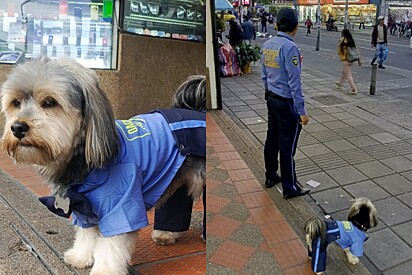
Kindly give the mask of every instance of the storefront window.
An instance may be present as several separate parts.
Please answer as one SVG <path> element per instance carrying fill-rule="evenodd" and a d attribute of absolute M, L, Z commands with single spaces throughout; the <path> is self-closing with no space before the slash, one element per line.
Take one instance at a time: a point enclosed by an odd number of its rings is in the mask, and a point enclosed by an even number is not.
<path fill-rule="evenodd" d="M 121 26 L 124 31 L 135 34 L 152 36 L 201 42 L 205 42 L 205 25 L 206 11 L 205 0 L 172 0 L 168 1 L 162 0 L 144 1 L 127 0 L 122 1 Z"/>
<path fill-rule="evenodd" d="M 25 58 L 34 58 L 40 56 L 47 56 L 53 59 L 65 56 L 75 59 L 80 63 L 90 68 L 111 69 L 115 67 L 116 53 L 113 52 L 114 31 L 113 8 L 114 0 L 0 0 L 0 52 L 22 52 Z"/>

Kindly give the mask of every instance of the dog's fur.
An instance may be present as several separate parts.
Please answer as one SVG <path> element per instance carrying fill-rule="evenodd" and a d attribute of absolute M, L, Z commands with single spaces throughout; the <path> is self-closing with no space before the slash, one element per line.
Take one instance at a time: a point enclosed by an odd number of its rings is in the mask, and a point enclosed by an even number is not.
<path fill-rule="evenodd" d="M 365 232 L 371 228 L 377 226 L 378 222 L 378 214 L 376 209 L 370 200 L 366 198 L 360 197 L 362 198 L 357 198 L 351 207 L 348 214 L 347 220 L 351 222 L 355 226 L 359 229 Z M 313 240 L 320 238 L 322 246 L 326 243 L 326 226 L 324 221 L 318 217 L 313 217 L 306 222 L 304 228 L 306 235 L 306 242 L 311 252 Z M 357 264 L 359 262 L 359 258 L 353 255 L 350 251 L 350 246 L 344 250 L 346 254 L 349 263 L 353 264 Z M 324 272 L 320 272 L 316 274 L 321 274 Z"/>
<path fill-rule="evenodd" d="M 92 70 L 84 67 L 70 59 L 64 59 L 53 61 L 47 58 L 40 58 L 15 67 L 2 87 L 1 96 L 2 110 L 6 118 L 5 126 L 1 146 L 18 164 L 31 164 L 50 186 L 53 194 L 60 194 L 64 195 L 70 184 L 82 181 L 92 169 L 105 167 L 118 153 L 119 144 L 114 116 L 108 98 L 100 87 L 97 74 Z M 76 227 L 75 245 L 63 255 L 65 262 L 78 268 L 93 267 L 90 274 L 97 275 L 103 274 L 114 275 L 127 274 L 127 266 L 130 259 L 136 232 L 110 237 L 103 237 L 97 226 L 86 229 Z M 205 157 L 187 156 L 182 166 L 156 205 L 157 208 L 179 188 L 186 185 L 189 194 L 195 199 L 199 197 L 205 184 Z M 200 110 L 205 108 L 205 77 L 197 76 L 190 78 L 178 89 L 173 102 L 173 107 Z M 27 126 L 23 138 L 16 138 L 11 129 L 17 122 Z M 161 231 L 157 233 L 171 237 L 163 243 L 173 242 L 179 235 Z M 191 90 L 200 78 L 201 84 L 195 93 Z"/>

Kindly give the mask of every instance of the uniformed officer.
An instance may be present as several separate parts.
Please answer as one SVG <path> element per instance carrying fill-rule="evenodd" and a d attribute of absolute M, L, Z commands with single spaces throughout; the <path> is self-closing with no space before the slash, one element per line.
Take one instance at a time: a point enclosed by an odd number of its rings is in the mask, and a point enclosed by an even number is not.
<path fill-rule="evenodd" d="M 262 48 L 262 79 L 265 87 L 268 112 L 268 128 L 264 151 L 266 174 L 265 188 L 272 188 L 276 183 L 282 182 L 283 192 L 283 197 L 287 199 L 308 194 L 310 189 L 304 189 L 297 184 L 294 157 L 298 140 L 302 125 L 307 125 L 309 118 L 306 112 L 301 80 L 301 63 L 300 52 L 292 38 L 296 33 L 298 29 L 298 20 L 295 11 L 289 8 L 284 8 L 279 11 L 277 18 L 278 32 L 277 36 L 263 43 Z M 277 173 L 278 167 L 278 152 L 280 152 L 280 157 L 281 179 Z"/>

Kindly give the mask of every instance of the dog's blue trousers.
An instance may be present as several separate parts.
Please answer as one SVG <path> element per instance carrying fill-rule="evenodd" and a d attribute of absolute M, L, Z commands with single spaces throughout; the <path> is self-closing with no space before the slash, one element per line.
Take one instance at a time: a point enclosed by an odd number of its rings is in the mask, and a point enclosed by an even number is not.
<path fill-rule="evenodd" d="M 308 246 L 308 256 L 311 257 L 311 264 L 313 272 L 324 272 L 326 269 L 327 252 L 327 248 L 329 244 L 335 241 L 340 238 L 340 233 L 338 225 L 336 222 L 325 222 L 326 226 L 326 240 L 323 244 L 320 237 L 312 241 L 312 251 L 310 251 Z"/>

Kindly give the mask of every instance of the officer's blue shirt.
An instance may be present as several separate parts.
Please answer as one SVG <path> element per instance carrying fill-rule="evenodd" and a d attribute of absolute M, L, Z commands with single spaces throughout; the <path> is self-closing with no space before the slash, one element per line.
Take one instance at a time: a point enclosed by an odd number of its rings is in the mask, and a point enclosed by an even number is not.
<path fill-rule="evenodd" d="M 85 196 L 89 202 L 92 210 L 97 217 L 87 217 L 73 210 L 73 223 L 78 226 L 86 228 L 98 225 L 103 236 L 107 237 L 137 230 L 148 225 L 147 210 L 153 207 L 173 179 L 185 159 L 185 155 L 179 152 L 171 127 L 161 113 L 151 113 L 134 117 L 128 120 L 120 120 L 116 121 L 121 147 L 119 154 L 105 169 L 93 169 L 83 183 L 70 186 L 77 192 Z M 199 124 L 205 124 L 201 120 Z"/>
<path fill-rule="evenodd" d="M 299 115 L 305 115 L 306 113 L 301 78 L 301 63 L 300 52 L 297 46 L 293 41 L 291 36 L 283 32 L 278 32 L 277 36 L 274 37 L 262 44 L 262 78 L 265 89 L 285 98 L 291 98 Z"/>
<path fill-rule="evenodd" d="M 363 244 L 367 237 L 366 233 L 355 226 L 351 222 L 347 221 L 337 221 L 339 229 L 340 235 L 340 239 L 337 239 L 336 242 L 338 245 L 344 249 L 350 246 L 350 252 L 354 255 L 359 257 L 363 255 Z"/>

